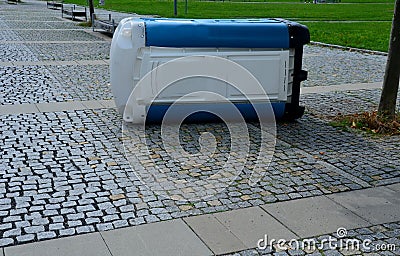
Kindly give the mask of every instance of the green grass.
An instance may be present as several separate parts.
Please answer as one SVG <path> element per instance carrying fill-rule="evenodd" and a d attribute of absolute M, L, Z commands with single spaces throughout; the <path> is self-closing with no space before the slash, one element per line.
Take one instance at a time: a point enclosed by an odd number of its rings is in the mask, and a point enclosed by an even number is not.
<path fill-rule="evenodd" d="M 342 3 L 389 3 L 393 5 L 394 5 L 395 0 L 342 0 Z"/>
<path fill-rule="evenodd" d="M 366 22 L 344 23 L 333 23 L 323 22 L 311 23 L 303 22 L 303 24 L 307 25 L 310 31 L 311 36 L 311 40 L 321 42 L 364 49 L 368 49 L 386 52 L 388 51 L 389 38 L 391 25 L 391 22 Z"/>
<path fill-rule="evenodd" d="M 342 0 L 342 3 L 336 4 L 306 4 L 302 3 L 298 0 L 285 0 L 281 3 L 275 3 L 274 0 L 252 0 L 244 2 L 232 1 L 197 1 L 189 0 L 188 5 L 188 13 L 185 15 L 185 4 L 183 0 L 179 0 L 178 5 L 178 17 L 183 18 L 263 18 L 283 18 L 298 21 L 307 25 L 310 30 L 312 40 L 322 42 L 367 49 L 383 51 L 387 51 L 390 32 L 391 21 L 393 16 L 394 0 Z M 142 14 L 156 15 L 164 17 L 173 17 L 173 0 L 105 0 L 105 9 Z M 65 0 L 68 2 L 83 5 L 87 4 L 87 0 Z M 323 21 L 356 21 L 349 23 L 332 23 Z"/>
<path fill-rule="evenodd" d="M 252 2 L 225 2 L 215 1 L 211 2 L 207 1 L 189 1 L 188 15 L 184 15 L 184 1 L 179 1 L 178 5 L 179 9 L 178 11 L 179 17 L 196 18 L 237 18 L 260 17 L 277 17 L 295 20 L 307 20 L 318 21 L 337 20 L 344 21 L 348 20 L 361 21 L 390 21 L 392 18 L 394 5 L 382 3 L 372 4 L 303 4 Z M 131 12 L 142 14 L 158 15 L 164 17 L 173 17 L 173 1 L 169 0 L 105 0 L 106 4 L 104 8 L 118 11 Z M 66 0 L 69 2 L 84 5 L 86 5 L 86 0 Z"/>
<path fill-rule="evenodd" d="M 298 3 L 303 4 L 304 2 L 304 0 L 218 0 L 216 1 L 221 1 L 230 2 L 228 1 L 235 2 L 263 2 L 278 3 L 276 2 L 283 3 Z M 394 4 L 394 0 L 342 0 L 341 3 L 347 3 L 345 4 L 352 3 L 387 3 Z M 212 0 L 199 0 L 202 1 L 214 1 Z M 311 1 L 313 0 L 309 0 L 307 1 Z"/>

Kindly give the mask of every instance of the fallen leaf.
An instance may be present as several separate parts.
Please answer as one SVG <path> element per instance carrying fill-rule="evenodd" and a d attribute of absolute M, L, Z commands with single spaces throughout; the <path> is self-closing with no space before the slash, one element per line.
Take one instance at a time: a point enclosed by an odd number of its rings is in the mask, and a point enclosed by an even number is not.
<path fill-rule="evenodd" d="M 106 165 L 109 166 L 114 166 L 119 165 L 115 162 L 107 162 Z"/>
<path fill-rule="evenodd" d="M 178 207 L 183 211 L 186 211 L 191 209 L 194 207 L 190 205 L 182 205 Z"/>
<path fill-rule="evenodd" d="M 114 195 L 110 195 L 109 198 L 112 200 L 117 200 L 125 198 L 125 195 L 123 194 L 118 194 Z"/>

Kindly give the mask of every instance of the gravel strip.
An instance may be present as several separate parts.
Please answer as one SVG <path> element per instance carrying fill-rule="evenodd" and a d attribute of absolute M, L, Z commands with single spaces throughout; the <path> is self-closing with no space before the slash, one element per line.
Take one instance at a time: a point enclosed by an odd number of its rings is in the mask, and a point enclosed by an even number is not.
<path fill-rule="evenodd" d="M 306 46 L 305 49 L 304 65 L 303 69 L 309 71 L 308 80 L 302 83 L 303 86 L 325 86 L 352 83 L 366 83 L 379 82 L 383 80 L 386 62 L 386 58 L 385 56 L 354 52 L 337 49 L 333 49 L 325 47 L 313 46 Z"/>

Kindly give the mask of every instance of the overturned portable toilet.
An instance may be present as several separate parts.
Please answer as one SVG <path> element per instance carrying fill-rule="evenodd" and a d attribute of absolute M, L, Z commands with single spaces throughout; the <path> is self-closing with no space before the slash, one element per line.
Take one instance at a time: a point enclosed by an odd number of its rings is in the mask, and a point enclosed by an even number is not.
<path fill-rule="evenodd" d="M 198 19 L 128 18 L 121 21 L 116 30 L 112 41 L 110 53 L 110 63 L 111 85 L 116 105 L 120 113 L 129 108 L 132 116 L 123 119 L 128 121 L 145 119 L 152 122 L 161 121 L 169 106 L 183 95 L 197 90 L 210 91 L 221 94 L 237 106 L 245 119 L 254 119 L 254 109 L 248 106 L 248 98 L 238 96 L 237 92 L 225 88 L 226 84 L 220 81 L 212 81 L 206 78 L 197 78 L 193 80 L 179 81 L 180 86 L 162 93 L 156 81 L 146 85 L 136 97 L 134 106 L 127 106 L 128 99 L 138 83 L 146 74 L 165 63 L 172 60 L 184 57 L 205 55 L 226 58 L 246 68 L 259 82 L 267 94 L 276 118 L 296 119 L 302 116 L 304 112 L 304 107 L 299 106 L 300 83 L 307 79 L 307 72 L 302 70 L 303 46 L 311 41 L 307 27 L 297 23 L 281 19 L 244 19 L 226 20 Z M 191 101 L 186 98 L 183 106 L 194 108 L 201 105 L 202 101 L 196 100 Z M 198 115 L 195 119 L 199 121 L 209 121 L 210 116 L 204 115 Z M 146 108 L 146 115 L 134 108 L 139 106 Z M 218 105 L 219 102 L 209 102 L 205 101 L 202 103 Z M 155 95 L 159 96 L 156 101 L 151 101 Z"/>

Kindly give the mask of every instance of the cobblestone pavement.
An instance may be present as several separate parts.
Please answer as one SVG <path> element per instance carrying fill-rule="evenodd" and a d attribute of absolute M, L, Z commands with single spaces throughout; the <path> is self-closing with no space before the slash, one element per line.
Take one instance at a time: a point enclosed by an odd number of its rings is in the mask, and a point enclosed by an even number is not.
<path fill-rule="evenodd" d="M 289 256 L 298 256 L 305 255 L 320 256 L 325 255 L 329 256 L 356 255 L 361 255 L 361 254 L 374 256 L 383 255 L 400 255 L 400 222 L 394 222 L 385 224 L 351 230 L 348 230 L 347 235 L 341 239 L 334 233 L 318 237 L 309 238 L 306 240 L 311 240 L 315 241 L 315 248 L 307 248 L 307 246 L 298 248 L 293 248 L 297 245 L 295 243 L 282 246 L 284 250 L 275 245 L 274 247 L 269 246 L 265 249 L 253 249 L 226 255 L 235 256 L 254 256 L 258 255 Z M 372 242 L 365 246 L 360 243 L 359 248 L 345 245 L 347 240 L 357 239 L 359 241 L 363 241 L 367 239 Z M 328 243 L 322 243 L 323 240 L 328 241 L 329 237 L 337 239 L 338 242 L 334 244 L 340 247 L 340 243 L 344 244 L 341 250 L 333 250 L 328 245 Z M 312 244 L 306 241 L 304 245 Z M 396 249 L 388 250 L 388 248 L 394 248 Z"/>
<path fill-rule="evenodd" d="M 3 44 L 2 42 L 0 52 L 1 53 L 0 58 L 0 62 L 4 62 L 19 61 L 21 60 L 26 61 L 37 61 L 38 59 L 33 53 L 26 45 L 22 44 Z"/>
<path fill-rule="evenodd" d="M 303 83 L 303 86 L 324 86 L 351 83 L 364 83 L 379 82 L 383 80 L 383 78 L 386 62 L 386 57 L 379 55 L 365 54 L 358 52 L 352 52 L 312 46 L 305 46 L 304 68 L 309 71 L 309 75 L 308 80 Z"/>
<path fill-rule="evenodd" d="M 15 36 L 21 40 L 30 41 L 67 41 L 71 39 L 79 41 L 98 41 L 99 38 L 85 32 L 81 30 L 62 30 L 49 30 L 44 33 L 39 37 L 37 35 L 38 32 L 33 30 L 14 30 Z M 5 40 L 15 41 L 14 37 L 9 38 L 9 31 L 5 30 L 1 33 L 6 35 L 0 35 L 4 42 Z M 59 24 L 64 25 L 65 24 Z"/>
<path fill-rule="evenodd" d="M 260 143 L 260 134 L 257 124 L 247 124 L 251 137 L 250 153 L 244 171 L 225 191 L 202 201 L 176 201 L 156 194 L 140 181 L 124 154 L 121 116 L 113 109 L 82 110 L 14 115 L 1 115 L 0 140 L 0 247 L 54 238 L 137 225 L 165 220 L 247 207 L 269 203 L 400 182 L 399 161 L 399 137 L 375 137 L 340 130 L 329 125 L 326 117 L 340 112 L 344 114 L 373 109 L 379 98 L 379 90 L 357 91 L 303 95 L 302 101 L 307 107 L 307 114 L 296 123 L 278 123 L 275 153 L 263 179 L 254 186 L 248 185 L 249 174 L 257 156 Z M 90 62 L 109 59 L 110 42 L 92 34 L 88 30 L 60 17 L 59 11 L 47 10 L 44 2 L 29 2 L 17 5 L 0 4 L 0 64 L 0 105 L 111 99 L 108 65 Z M 330 85 L 348 83 L 381 81 L 385 57 L 310 46 L 305 49 L 305 68 L 311 72 L 305 86 Z M 229 139 L 227 127 L 222 124 L 183 125 L 181 139 L 186 150 L 196 152 L 199 148 L 198 137 L 203 131 L 211 132 L 218 140 L 218 155 L 209 161 L 209 166 L 217 166 L 225 163 Z M 158 164 L 165 165 L 173 176 L 185 179 L 202 179 L 211 174 L 209 168 L 189 171 L 176 166 L 159 149 L 148 156 Z M 399 222 L 357 231 L 356 235 L 372 235 L 376 241 L 392 240 L 398 243 Z M 158 149 L 160 144 L 160 130 L 158 126 L 150 126 L 147 135 L 149 148 Z M 87 60 L 87 64 L 40 65 L 45 60 L 68 61 Z M 1 62 L 34 61 L 35 65 L 1 66 Z M 295 252 L 288 250 L 289 255 L 302 255 L 306 252 Z M 252 250 L 239 255 L 252 255 Z M 324 255 L 336 255 L 333 250 Z M 275 255 L 287 255 L 283 252 Z"/>
<path fill-rule="evenodd" d="M 47 20 L 46 22 L 36 21 L 32 21 L 28 23 L 24 21 L 14 20 L 6 20 L 1 23 L 0 23 L 2 29 L 6 29 L 10 30 L 14 29 L 16 30 L 20 30 L 25 29 L 23 30 L 32 29 L 52 29 L 56 30 L 56 29 L 60 30 L 73 29 L 78 29 L 75 23 L 64 21 L 59 20 L 51 21 Z M 2 35 L 6 33 L 7 32 L 3 31 Z M 7 40 L 11 40 L 8 38 L 4 39 Z M 46 15 L 49 12 L 45 12 Z M 34 38 L 32 39 L 38 39 L 36 38 L 38 37 Z M 51 15 L 50 18 L 52 17 Z"/>
<path fill-rule="evenodd" d="M 109 68 L 108 65 L 64 65 L 62 66 L 48 66 L 47 68 L 54 77 L 59 81 L 66 85 L 65 87 L 69 94 L 76 100 L 91 100 L 112 99 L 112 95 L 111 93 Z"/>
<path fill-rule="evenodd" d="M 339 114 L 351 114 L 359 112 L 369 111 L 376 110 L 378 106 L 380 98 L 381 89 L 369 89 L 367 90 L 348 91 L 340 92 L 332 92 L 316 94 L 311 94 L 303 95 L 301 99 L 302 103 L 307 107 L 307 111 L 311 114 L 322 118 L 324 117 L 335 116 Z M 400 100 L 397 101 L 400 103 Z M 399 107 L 399 104 L 396 105 Z"/>
<path fill-rule="evenodd" d="M 0 101 L 1 104 L 12 104 L 35 103 L 44 102 L 63 101 L 72 100 L 72 97 L 68 96 L 68 95 L 63 88 L 64 86 L 56 80 L 53 76 L 47 69 L 43 69 L 39 66 L 24 66 L 22 67 L 0 67 L 0 79 L 2 86 L 0 89 L 1 96 Z"/>
<path fill-rule="evenodd" d="M 32 51 L 37 56 L 39 60 L 56 60 L 63 61 L 86 60 L 101 60 L 109 58 L 109 42 L 96 42 L 94 43 L 89 42 L 80 44 L 70 43 L 46 43 L 30 44 L 29 47 Z M 26 61 L 23 57 L 20 61 Z"/>

